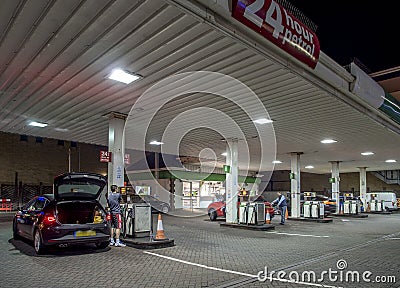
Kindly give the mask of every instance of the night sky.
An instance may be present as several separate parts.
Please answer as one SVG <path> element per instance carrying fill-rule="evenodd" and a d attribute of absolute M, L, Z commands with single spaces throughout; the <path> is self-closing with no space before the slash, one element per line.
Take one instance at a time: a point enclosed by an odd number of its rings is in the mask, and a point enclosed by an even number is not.
<path fill-rule="evenodd" d="M 400 57 L 398 44 L 400 33 L 400 14 L 395 6 L 396 1 L 383 1 L 337 0 L 333 1 L 315 0 L 290 0 L 290 2 L 306 15 L 306 16 L 318 26 L 316 33 L 320 42 L 321 50 L 338 63 L 343 66 L 352 62 L 352 59 L 356 58 L 368 68 L 369 72 L 376 72 L 395 67 L 400 66 Z"/>

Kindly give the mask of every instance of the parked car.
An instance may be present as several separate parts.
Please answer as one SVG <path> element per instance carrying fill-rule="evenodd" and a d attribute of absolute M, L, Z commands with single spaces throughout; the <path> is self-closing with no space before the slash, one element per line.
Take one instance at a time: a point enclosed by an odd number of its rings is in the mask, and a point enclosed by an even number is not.
<path fill-rule="evenodd" d="M 224 201 L 215 201 L 217 202 L 210 203 L 207 208 L 207 212 L 209 217 L 211 221 L 215 221 L 217 218 L 222 217 L 226 217 L 226 202 Z M 275 214 L 274 209 L 271 204 L 271 203 L 267 201 L 260 195 L 255 198 L 252 202 L 264 202 L 265 204 L 265 212 L 270 214 L 270 220 L 271 218 L 271 221 Z M 238 202 L 238 207 L 240 204 L 240 202 Z"/>
<path fill-rule="evenodd" d="M 160 213 L 158 212 L 164 213 L 168 213 L 171 209 L 170 204 L 166 202 L 164 202 L 150 195 L 141 195 L 135 194 L 130 196 L 131 198 L 131 202 L 134 203 L 146 203 L 150 205 L 151 207 L 152 213 Z"/>
<path fill-rule="evenodd" d="M 68 173 L 58 176 L 54 180 L 54 194 L 45 194 L 35 197 L 17 211 L 13 220 L 13 238 L 17 239 L 22 237 L 32 241 L 36 254 L 43 254 L 49 246 L 64 246 L 74 244 L 80 244 L 93 243 L 99 248 L 104 248 L 108 246 L 110 237 L 110 227 L 106 217 L 106 212 L 103 206 L 97 200 L 104 187 L 107 185 L 107 178 L 101 175 L 92 173 Z"/>

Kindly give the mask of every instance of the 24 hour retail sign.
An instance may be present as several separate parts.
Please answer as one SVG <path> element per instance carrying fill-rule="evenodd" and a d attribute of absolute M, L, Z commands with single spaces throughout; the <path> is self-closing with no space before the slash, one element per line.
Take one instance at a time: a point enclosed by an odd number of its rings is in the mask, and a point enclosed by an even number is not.
<path fill-rule="evenodd" d="M 232 16 L 236 19 L 265 37 L 273 43 L 287 52 L 299 60 L 314 69 L 318 61 L 320 51 L 320 47 L 318 39 L 315 33 L 297 19 L 283 7 L 274 1 L 270 0 L 237 0 L 233 2 Z"/>

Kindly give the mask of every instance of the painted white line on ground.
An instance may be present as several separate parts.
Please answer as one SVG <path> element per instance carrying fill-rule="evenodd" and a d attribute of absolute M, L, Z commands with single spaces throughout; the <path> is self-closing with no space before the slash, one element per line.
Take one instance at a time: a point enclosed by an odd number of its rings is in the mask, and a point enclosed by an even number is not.
<path fill-rule="evenodd" d="M 387 238 L 387 240 L 400 240 L 400 238 Z"/>
<path fill-rule="evenodd" d="M 202 268 L 216 271 L 228 273 L 238 275 L 254 278 L 256 278 L 260 277 L 260 273 L 264 273 L 261 271 L 256 275 L 231 270 L 227 269 L 223 269 L 215 267 L 205 265 L 191 262 L 171 257 L 147 251 L 144 251 L 143 253 L 173 261 Z M 274 281 L 290 283 L 295 284 L 312 286 L 316 287 L 335 288 L 344 288 L 341 286 L 334 286 L 315 283 L 296 281 L 287 280 L 287 279 L 274 278 L 273 277 L 271 281 L 269 277 L 263 278 L 264 281 L 259 281 L 262 282 L 266 282 L 268 281 L 272 282 Z"/>
<path fill-rule="evenodd" d="M 273 232 L 268 232 L 266 233 L 271 233 L 284 235 L 293 236 L 309 237 L 322 238 L 328 238 L 331 236 L 319 235 L 311 235 L 305 234 L 289 233 L 279 232 L 271 231 Z"/>

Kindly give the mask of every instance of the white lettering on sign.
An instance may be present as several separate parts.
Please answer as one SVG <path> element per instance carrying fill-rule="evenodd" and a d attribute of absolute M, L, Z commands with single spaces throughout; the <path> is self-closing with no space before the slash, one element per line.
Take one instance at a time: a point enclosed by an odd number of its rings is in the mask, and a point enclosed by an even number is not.
<path fill-rule="evenodd" d="M 257 15 L 256 14 L 258 11 L 262 9 L 265 3 L 265 0 L 257 0 L 245 8 L 244 16 L 255 24 L 259 27 L 261 27 L 263 23 L 263 19 Z"/>
<path fill-rule="evenodd" d="M 315 34 L 309 28 L 299 21 L 283 7 L 273 0 L 261 0 L 249 1 L 238 0 L 233 8 L 232 13 L 233 17 L 250 27 L 254 30 L 263 35 L 274 43 L 311 67 L 315 67 L 320 51 L 319 42 Z"/>
<path fill-rule="evenodd" d="M 100 151 L 100 162 L 111 162 L 112 152 L 106 151 Z"/>
<path fill-rule="evenodd" d="M 276 3 L 277 2 L 272 1 L 270 6 L 268 10 L 267 10 L 265 22 L 274 28 L 273 32 L 272 34 L 274 38 L 279 39 L 280 34 L 284 32 L 284 27 L 282 24 L 282 16 L 280 8 Z M 273 13 L 276 12 L 276 19 L 273 18 Z"/>
<path fill-rule="evenodd" d="M 298 45 L 298 48 L 300 48 L 304 50 L 309 54 L 312 56 L 314 52 L 313 35 L 306 29 L 295 20 L 289 15 L 287 13 L 285 9 L 283 9 L 284 13 L 285 13 L 286 21 L 287 26 L 292 28 L 292 31 L 288 28 L 286 28 L 285 35 L 282 41 L 283 45 L 286 41 L 291 43 L 294 44 Z M 298 33 L 297 34 L 297 35 L 293 33 L 294 32 Z"/>

